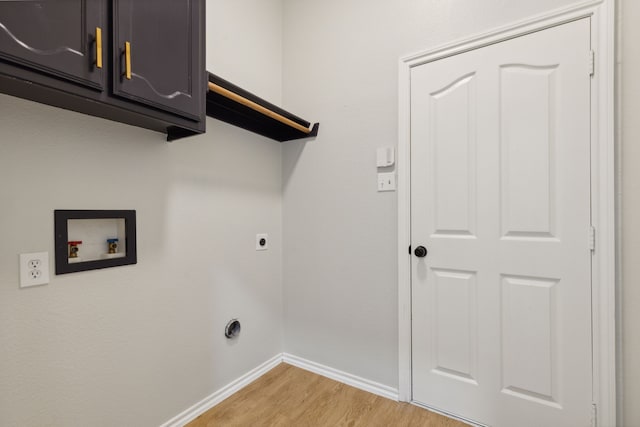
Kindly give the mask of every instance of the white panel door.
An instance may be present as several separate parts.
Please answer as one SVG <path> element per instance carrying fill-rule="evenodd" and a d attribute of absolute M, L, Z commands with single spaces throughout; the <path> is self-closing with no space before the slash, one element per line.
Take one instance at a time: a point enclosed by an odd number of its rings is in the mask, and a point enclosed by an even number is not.
<path fill-rule="evenodd" d="M 413 401 L 490 426 L 590 426 L 592 389 L 590 206 L 590 20 L 583 19 L 419 66 L 411 70 L 411 216 L 412 250 L 423 245 L 429 252 L 424 258 L 412 254 L 412 343 Z"/>

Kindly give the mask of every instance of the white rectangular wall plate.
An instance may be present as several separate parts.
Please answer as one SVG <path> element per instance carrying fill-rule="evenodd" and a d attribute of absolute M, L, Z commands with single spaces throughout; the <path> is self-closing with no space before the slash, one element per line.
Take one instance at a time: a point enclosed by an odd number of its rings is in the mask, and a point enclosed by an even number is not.
<path fill-rule="evenodd" d="M 394 172 L 390 172 L 388 173 L 378 173 L 378 192 L 396 191 L 396 176 Z"/>
<path fill-rule="evenodd" d="M 36 253 L 30 253 L 20 254 L 20 288 L 48 284 L 49 282 L 49 256 L 48 252 L 38 252 Z"/>

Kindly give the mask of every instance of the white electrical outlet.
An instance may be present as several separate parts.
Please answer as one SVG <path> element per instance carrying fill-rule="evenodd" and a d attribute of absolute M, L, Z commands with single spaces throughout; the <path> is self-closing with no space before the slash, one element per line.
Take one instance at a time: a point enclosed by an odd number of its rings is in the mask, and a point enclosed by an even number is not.
<path fill-rule="evenodd" d="M 257 234 L 256 237 L 256 250 L 258 251 L 263 250 L 267 250 L 268 248 L 268 235 L 266 234 Z"/>
<path fill-rule="evenodd" d="M 49 283 L 49 257 L 48 252 L 40 252 L 36 253 L 20 254 L 20 287 L 27 287 L 39 285 L 43 285 Z"/>

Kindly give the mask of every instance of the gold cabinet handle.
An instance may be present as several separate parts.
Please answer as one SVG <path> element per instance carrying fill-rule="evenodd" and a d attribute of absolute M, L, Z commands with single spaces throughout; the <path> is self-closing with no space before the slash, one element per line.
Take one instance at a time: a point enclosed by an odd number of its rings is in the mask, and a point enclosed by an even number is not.
<path fill-rule="evenodd" d="M 131 51 L 130 42 L 125 42 L 125 78 L 129 80 L 131 80 Z"/>
<path fill-rule="evenodd" d="M 100 27 L 96 27 L 95 33 L 96 43 L 96 68 L 102 68 L 103 66 L 103 62 L 102 58 L 103 54 L 102 49 L 102 31 Z"/>

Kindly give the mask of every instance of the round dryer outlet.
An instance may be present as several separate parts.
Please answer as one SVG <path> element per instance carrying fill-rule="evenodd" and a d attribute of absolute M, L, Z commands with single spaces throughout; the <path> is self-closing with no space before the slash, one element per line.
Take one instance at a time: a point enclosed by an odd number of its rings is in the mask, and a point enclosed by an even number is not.
<path fill-rule="evenodd" d="M 239 335 L 241 329 L 241 325 L 238 319 L 231 319 L 227 324 L 225 328 L 225 334 L 226 338 L 230 339 L 234 338 Z"/>

